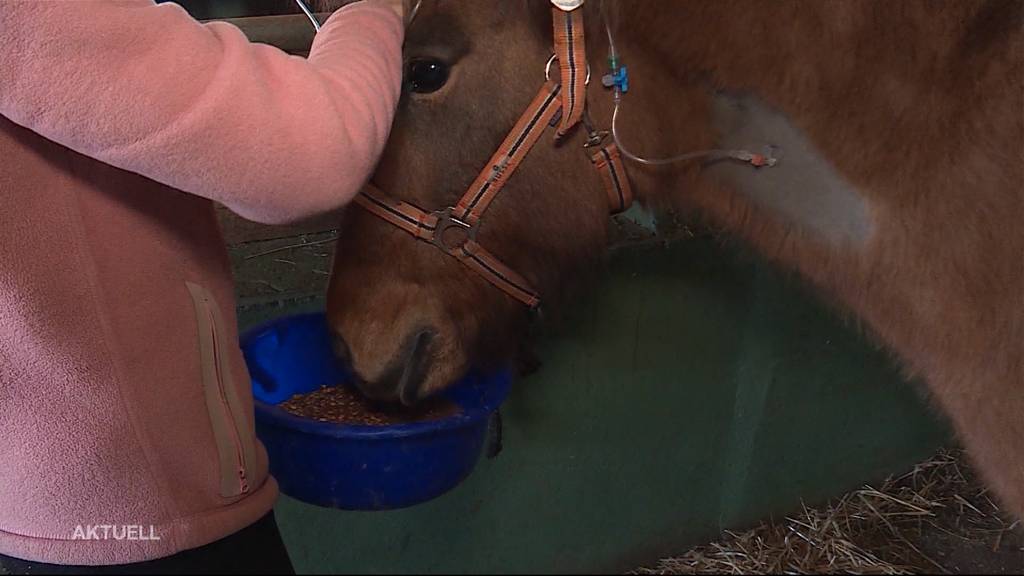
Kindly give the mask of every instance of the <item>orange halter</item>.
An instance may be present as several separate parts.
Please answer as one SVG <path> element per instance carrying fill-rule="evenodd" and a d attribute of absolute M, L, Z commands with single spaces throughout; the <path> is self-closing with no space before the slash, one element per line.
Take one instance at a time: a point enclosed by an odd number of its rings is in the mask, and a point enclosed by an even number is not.
<path fill-rule="evenodd" d="M 585 148 L 598 148 L 591 158 L 603 181 L 612 214 L 624 211 L 632 204 L 633 196 L 624 165 L 615 143 L 602 144 L 607 136 L 592 129 L 586 119 L 586 92 L 590 77 L 585 45 L 582 0 L 552 0 L 554 6 L 554 38 L 555 52 L 547 67 L 558 59 L 562 83 L 551 82 L 550 77 L 485 167 L 456 205 L 436 212 L 428 212 L 408 203 L 383 196 L 375 188 L 369 188 L 357 197 L 356 202 L 371 213 L 417 238 L 433 244 L 443 252 L 453 257 L 511 297 L 531 308 L 539 307 L 540 297 L 527 280 L 484 249 L 476 240 L 485 212 L 546 130 L 557 126 L 556 139 L 561 138 L 582 121 L 590 134 Z"/>

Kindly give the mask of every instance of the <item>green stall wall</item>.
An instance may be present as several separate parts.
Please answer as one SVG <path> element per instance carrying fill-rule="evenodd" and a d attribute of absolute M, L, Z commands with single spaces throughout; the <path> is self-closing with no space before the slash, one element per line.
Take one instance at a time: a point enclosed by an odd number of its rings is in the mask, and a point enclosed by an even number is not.
<path fill-rule="evenodd" d="M 541 339 L 542 371 L 518 383 L 504 410 L 504 451 L 495 459 L 483 458 L 472 476 L 456 490 L 434 501 L 400 512 L 356 513 L 317 508 L 283 497 L 277 509 L 280 526 L 299 572 L 452 573 L 621 572 L 714 538 L 721 529 L 740 529 L 772 515 L 786 514 L 908 468 L 951 439 L 948 429 L 912 383 L 905 382 L 889 356 L 823 304 L 805 285 L 737 248 L 725 247 L 710 237 L 621 248 L 613 253 L 604 283 L 569 310 L 568 320 Z M 284 308 L 239 310 L 243 325 L 320 306 L 317 297 Z"/>

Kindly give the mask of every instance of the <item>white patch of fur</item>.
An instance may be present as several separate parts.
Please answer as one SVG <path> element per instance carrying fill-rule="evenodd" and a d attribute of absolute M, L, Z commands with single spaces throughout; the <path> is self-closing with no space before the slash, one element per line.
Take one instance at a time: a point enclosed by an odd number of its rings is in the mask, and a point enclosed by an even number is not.
<path fill-rule="evenodd" d="M 749 199 L 754 205 L 782 220 L 821 237 L 831 243 L 863 245 L 870 239 L 874 226 L 868 201 L 856 191 L 815 148 L 813 144 L 781 113 L 771 108 L 755 96 L 720 93 L 713 98 L 714 123 L 719 136 L 719 146 L 728 149 L 745 149 L 758 154 L 772 148 L 780 162 L 775 166 L 758 169 L 732 161 L 717 162 L 706 170 Z"/>

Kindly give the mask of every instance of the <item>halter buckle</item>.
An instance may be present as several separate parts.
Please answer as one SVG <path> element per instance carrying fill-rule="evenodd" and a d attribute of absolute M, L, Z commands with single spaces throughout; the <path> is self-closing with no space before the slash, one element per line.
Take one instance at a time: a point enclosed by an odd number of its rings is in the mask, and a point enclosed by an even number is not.
<path fill-rule="evenodd" d="M 584 144 L 584 148 L 587 149 L 601 146 L 610 134 L 608 131 L 594 131 L 588 133 L 588 139 Z"/>
<path fill-rule="evenodd" d="M 589 109 L 585 109 L 581 121 L 587 132 L 588 137 L 584 145 L 585 149 L 593 148 L 601 145 L 610 135 L 610 131 L 598 130 L 595 126 L 590 116 Z"/>
<path fill-rule="evenodd" d="M 452 254 L 470 241 L 475 240 L 477 233 L 477 226 L 466 222 L 457 218 L 453 215 L 454 207 L 450 207 L 434 213 L 437 218 L 436 229 L 433 236 L 432 241 L 434 245 L 445 253 Z M 465 230 L 465 238 L 455 245 L 451 246 L 446 242 L 445 238 L 446 232 L 454 228 L 455 229 Z"/>

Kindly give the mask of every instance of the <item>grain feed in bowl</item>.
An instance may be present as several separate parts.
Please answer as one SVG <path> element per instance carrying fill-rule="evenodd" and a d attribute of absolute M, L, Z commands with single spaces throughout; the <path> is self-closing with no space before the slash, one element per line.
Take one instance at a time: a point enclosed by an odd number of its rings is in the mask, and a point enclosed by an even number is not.
<path fill-rule="evenodd" d="M 457 415 L 461 409 L 452 402 L 442 398 L 427 400 L 413 407 L 375 403 L 348 386 L 325 386 L 310 393 L 296 395 L 280 405 L 283 410 L 297 416 L 327 423 L 372 426 L 389 426 L 445 419 Z"/>

